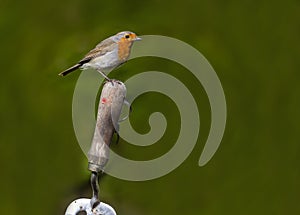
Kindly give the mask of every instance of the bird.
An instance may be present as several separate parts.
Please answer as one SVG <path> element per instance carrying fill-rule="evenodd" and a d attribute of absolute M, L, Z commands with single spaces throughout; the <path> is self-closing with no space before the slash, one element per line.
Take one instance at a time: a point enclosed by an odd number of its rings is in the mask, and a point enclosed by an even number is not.
<path fill-rule="evenodd" d="M 100 73 L 106 80 L 111 81 L 105 74 L 103 70 L 109 69 L 113 69 L 121 65 L 127 61 L 130 55 L 131 50 L 132 46 L 135 41 L 139 41 L 142 39 L 134 33 L 130 31 L 122 31 L 108 38 L 97 44 L 95 48 L 90 51 L 76 64 L 60 73 L 59 72 L 59 76 L 65 76 L 72 72 L 76 71 L 78 69 L 84 70 L 87 69 L 94 69 Z"/>

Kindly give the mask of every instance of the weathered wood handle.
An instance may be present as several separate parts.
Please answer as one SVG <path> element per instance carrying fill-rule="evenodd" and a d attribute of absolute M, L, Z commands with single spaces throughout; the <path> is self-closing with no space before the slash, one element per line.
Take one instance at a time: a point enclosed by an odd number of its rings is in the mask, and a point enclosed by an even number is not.
<path fill-rule="evenodd" d="M 126 94 L 126 87 L 122 82 L 113 80 L 104 84 L 101 94 L 98 108 L 97 119 L 94 135 L 88 157 L 89 164 L 88 168 L 90 171 L 97 172 L 103 171 L 105 166 L 108 161 L 109 157 L 109 146 L 112 140 L 113 135 L 116 130 L 118 133 L 118 123 L 120 115 Z"/>

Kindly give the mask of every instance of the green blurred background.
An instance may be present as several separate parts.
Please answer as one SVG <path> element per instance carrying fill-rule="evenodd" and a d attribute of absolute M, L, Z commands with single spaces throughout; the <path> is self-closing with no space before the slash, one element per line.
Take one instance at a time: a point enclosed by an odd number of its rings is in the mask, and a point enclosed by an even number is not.
<path fill-rule="evenodd" d="M 131 1 L 59 0 L 45 1 L 29 0 L 23 1 L 1 0 L 0 15 L 1 71 L 0 88 L 1 98 L 0 102 L 1 112 L 0 159 L 1 176 L 0 183 L 0 214 L 63 214 L 68 204 L 78 197 L 91 197 L 87 160 L 76 141 L 72 125 L 71 109 L 73 91 L 80 72 L 63 78 L 56 75 L 77 61 L 99 41 L 122 30 L 130 30 L 142 35 L 153 34 L 174 37 L 184 41 L 195 47 L 209 60 L 222 82 L 228 104 L 228 117 L 226 130 L 221 146 L 211 161 L 205 166 L 200 168 L 197 163 L 209 131 L 210 121 L 210 111 L 207 97 L 203 89 L 191 74 L 176 63 L 154 58 L 138 59 L 129 62 L 109 76 L 124 81 L 134 74 L 150 70 L 164 71 L 182 80 L 189 88 L 197 101 L 201 117 L 201 131 L 197 145 L 187 160 L 173 172 L 161 178 L 144 182 L 129 182 L 106 176 L 100 183 L 102 200 L 109 203 L 122 215 L 133 215 L 184 214 L 188 215 L 259 214 L 300 214 L 300 148 L 299 144 L 300 68 L 299 56 L 300 52 L 300 2 L 296 0 L 278 1 L 265 0 L 261 1 L 215 0 Z M 123 141 L 113 147 L 116 152 L 134 159 L 148 159 L 158 157 L 170 149 L 175 142 L 179 129 L 179 115 L 175 104 L 165 96 L 151 93 L 141 96 L 133 105 L 134 110 L 130 121 L 140 133 L 149 132 L 148 117 L 153 111 L 163 112 L 170 123 L 165 135 L 158 143 L 145 148 L 135 147 Z"/>

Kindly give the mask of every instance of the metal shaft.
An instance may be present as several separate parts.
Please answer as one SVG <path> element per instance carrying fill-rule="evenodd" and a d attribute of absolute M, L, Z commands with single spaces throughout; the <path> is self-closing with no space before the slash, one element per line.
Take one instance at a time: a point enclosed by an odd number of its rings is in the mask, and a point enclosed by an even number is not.
<path fill-rule="evenodd" d="M 92 192 L 91 205 L 92 209 L 96 207 L 97 207 L 97 206 L 100 202 L 99 198 L 98 200 L 99 193 L 98 174 L 97 172 L 93 172 L 92 171 L 90 180 L 91 182 Z"/>

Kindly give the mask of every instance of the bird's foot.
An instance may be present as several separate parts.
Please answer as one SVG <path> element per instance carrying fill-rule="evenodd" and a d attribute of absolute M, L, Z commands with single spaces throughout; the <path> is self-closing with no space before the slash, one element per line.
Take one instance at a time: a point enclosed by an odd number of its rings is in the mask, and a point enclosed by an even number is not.
<path fill-rule="evenodd" d="M 114 85 L 115 80 L 113 79 L 106 78 L 104 83 L 106 84 L 107 83 L 111 83 L 113 87 Z"/>
<path fill-rule="evenodd" d="M 118 80 L 114 79 L 109 79 L 109 78 L 105 80 L 105 83 L 109 82 L 113 85 L 111 86 L 114 86 L 114 83 L 121 84 L 122 84 L 122 82 Z"/>

